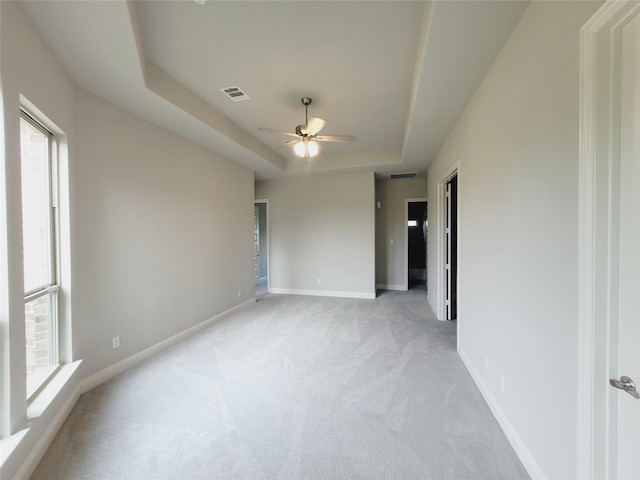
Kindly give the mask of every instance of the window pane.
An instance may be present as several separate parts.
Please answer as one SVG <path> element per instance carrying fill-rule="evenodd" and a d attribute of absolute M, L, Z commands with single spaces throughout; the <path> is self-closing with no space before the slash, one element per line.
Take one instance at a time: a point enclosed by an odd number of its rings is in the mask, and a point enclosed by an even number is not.
<path fill-rule="evenodd" d="M 51 235 L 50 201 L 49 184 L 49 137 L 25 120 L 21 118 L 21 163 L 22 185 L 23 231 L 24 265 L 24 280 L 25 292 L 29 292 L 35 289 L 52 283 L 51 246 L 52 248 Z"/>
<path fill-rule="evenodd" d="M 52 305 L 55 301 L 55 293 L 42 296 L 34 300 L 25 303 L 26 356 L 27 374 L 27 390 L 30 395 L 48 376 L 54 363 L 55 352 L 51 349 L 53 332 L 52 327 Z"/>

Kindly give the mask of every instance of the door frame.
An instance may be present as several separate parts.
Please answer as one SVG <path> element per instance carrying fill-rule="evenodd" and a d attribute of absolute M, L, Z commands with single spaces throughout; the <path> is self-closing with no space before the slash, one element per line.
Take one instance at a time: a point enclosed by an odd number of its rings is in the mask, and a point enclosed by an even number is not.
<path fill-rule="evenodd" d="M 254 199 L 254 206 L 257 204 L 265 204 L 266 218 L 266 246 L 267 284 L 267 292 L 271 291 L 270 290 L 271 277 L 270 272 L 270 245 L 269 247 L 270 230 L 269 221 L 270 223 L 269 206 L 269 199 Z"/>
<path fill-rule="evenodd" d="M 460 192 L 460 162 L 458 160 L 447 169 L 437 182 L 437 215 L 436 222 L 438 235 L 437 236 L 437 254 L 436 265 L 437 279 L 436 312 L 436 316 L 438 320 L 446 321 L 446 240 L 446 185 L 454 176 L 458 176 L 458 192 Z M 460 230 L 460 203 L 458 200 L 457 204 L 458 232 L 458 237 Z"/>
<path fill-rule="evenodd" d="M 607 0 L 580 30 L 580 110 L 578 270 L 578 362 L 577 397 L 577 478 L 611 478 L 615 471 L 616 444 L 612 434 L 612 423 L 615 419 L 615 391 L 608 385 L 608 379 L 618 375 L 613 370 L 609 341 L 617 334 L 617 304 L 614 300 L 617 294 L 617 215 L 619 209 L 613 195 L 618 189 L 617 177 L 619 160 L 619 94 L 620 34 L 622 26 L 640 11 L 640 2 L 629 0 Z"/>
<path fill-rule="evenodd" d="M 409 228 L 407 223 L 408 219 L 408 215 L 409 203 L 422 202 L 426 202 L 428 207 L 428 200 L 425 196 L 420 198 L 405 198 L 404 228 L 404 256 L 405 260 L 404 265 L 405 269 L 404 274 L 405 282 L 404 286 L 404 290 L 408 291 L 409 287 L 409 267 L 408 265 L 409 261 L 408 238 L 408 234 Z"/>

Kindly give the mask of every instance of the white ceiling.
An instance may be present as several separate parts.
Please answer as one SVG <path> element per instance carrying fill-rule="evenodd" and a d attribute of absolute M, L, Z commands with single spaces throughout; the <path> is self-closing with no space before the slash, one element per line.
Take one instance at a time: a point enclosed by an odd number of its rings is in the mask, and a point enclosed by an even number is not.
<path fill-rule="evenodd" d="M 417 171 L 423 174 L 528 4 L 523 1 L 311 1 L 208 1 L 202 6 L 191 0 L 155 1 L 24 1 L 21 5 L 77 85 L 136 114 L 254 169 L 257 179 L 299 174 L 306 171 L 329 172 L 373 171 L 382 176 L 392 172 Z M 308 114 L 328 120 L 322 134 L 356 135 L 355 143 L 321 143 L 321 153 L 307 164 L 281 142 L 289 138 L 257 130 L 261 126 L 290 131 L 304 121 L 303 95 L 314 98 Z M 251 99 L 234 103 L 221 92 L 222 87 L 239 86 Z"/>

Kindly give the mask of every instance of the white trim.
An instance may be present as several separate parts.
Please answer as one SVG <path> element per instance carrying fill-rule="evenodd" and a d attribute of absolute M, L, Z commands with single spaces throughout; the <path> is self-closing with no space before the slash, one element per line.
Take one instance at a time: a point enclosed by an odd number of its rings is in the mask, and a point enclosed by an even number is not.
<path fill-rule="evenodd" d="M 7 365 L 11 364 L 4 340 L 3 333 L 10 317 L 9 312 L 9 273 L 8 261 L 9 251 L 4 246 L 9 244 L 7 228 L 7 218 L 8 210 L 6 206 L 7 196 L 6 186 L 5 140 L 4 142 L 5 131 L 4 120 L 5 114 L 3 98 L 3 88 L 2 77 L 0 68 L 0 242 L 1 246 L 0 251 L 0 357 L 2 361 L 0 367 L 0 442 L 10 429 L 4 426 L 11 423 L 9 410 L 7 406 L 8 400 L 4 392 L 8 391 L 10 371 Z M 2 465 L 0 456 L 0 466 Z"/>
<path fill-rule="evenodd" d="M 402 285 L 382 284 L 377 284 L 375 289 L 384 290 L 405 291 L 409 290 L 408 289 L 406 285 Z"/>
<path fill-rule="evenodd" d="M 71 391 L 42 433 L 38 435 L 37 439 L 12 478 L 16 480 L 21 479 L 29 479 L 49 447 L 54 438 L 80 396 L 79 386 L 77 382 Z M 33 400 L 28 408 L 28 416 L 31 422 L 37 421 L 41 417 L 47 415 L 46 410 L 56 403 L 69 383 L 76 380 L 71 380 L 83 361 L 77 361 L 61 367 L 54 378 L 47 384 L 41 392 L 34 396 Z M 21 455 L 17 450 L 27 448 L 32 441 L 32 437 L 37 434 L 32 430 L 34 424 L 1 441 L 2 447 L 2 460 L 0 464 L 0 471 L 5 466 L 5 462 L 14 453 Z"/>
<path fill-rule="evenodd" d="M 491 391 L 466 355 L 463 349 L 459 347 L 458 353 L 464 364 L 493 414 L 529 475 L 533 479 L 543 479 L 547 477 L 522 438 L 519 434 L 517 429 L 511 422 L 500 406 L 500 403 L 496 400 Z"/>
<path fill-rule="evenodd" d="M 607 382 L 610 367 L 609 348 L 610 336 L 616 321 L 614 308 L 611 304 L 611 288 L 615 288 L 612 272 L 615 267 L 613 252 L 616 208 L 609 193 L 616 188 L 613 182 L 616 165 L 617 134 L 615 114 L 616 91 L 611 87 L 617 83 L 615 43 L 617 33 L 623 24 L 640 11 L 640 2 L 632 0 L 607 1 L 585 24 L 580 31 L 580 146 L 579 154 L 578 323 L 577 420 L 577 478 L 607 478 L 615 474 L 615 447 L 611 441 L 609 424 L 612 412 L 610 401 L 611 393 Z"/>
<path fill-rule="evenodd" d="M 587 23 L 580 32 L 580 67 L 581 73 L 580 96 L 579 189 L 579 204 L 578 221 L 579 225 L 578 246 L 578 321 L 577 420 L 577 478 L 593 478 L 593 377 L 594 341 L 593 328 L 595 321 L 593 299 L 595 278 L 593 274 L 595 245 L 593 236 L 595 220 L 593 208 L 594 204 L 595 158 L 592 145 L 595 97 L 595 34 L 586 31 Z"/>
<path fill-rule="evenodd" d="M 224 319 L 232 314 L 249 305 L 255 303 L 256 299 L 254 297 L 182 331 L 164 340 L 122 360 L 84 379 L 80 383 L 80 389 L 82 394 L 96 387 L 106 381 L 122 373 L 143 361 L 151 357 L 173 345 L 193 335 L 199 331 Z"/>
<path fill-rule="evenodd" d="M 81 395 L 79 385 L 76 386 L 71 393 L 53 419 L 49 424 L 32 449 L 15 475 L 14 480 L 23 479 L 29 479 L 34 472 L 40 462 L 66 419 L 69 415 Z"/>
<path fill-rule="evenodd" d="M 269 292 L 276 294 L 303 295 L 310 296 L 333 297 L 367 299 L 376 299 L 376 293 L 339 291 L 317 290 L 297 289 L 275 288 L 270 288 Z"/>
<path fill-rule="evenodd" d="M 445 300 L 446 292 L 444 286 L 446 281 L 445 278 L 445 220 L 446 184 L 454 175 L 459 175 L 460 167 L 459 159 L 447 168 L 437 183 L 436 212 L 437 237 L 436 239 L 436 246 L 437 258 L 435 259 L 436 277 L 435 293 L 434 298 L 436 302 L 435 309 L 436 318 L 443 321 L 446 320 Z M 458 225 L 460 221 L 458 214 Z M 459 330 L 457 335 L 459 339 Z"/>
<path fill-rule="evenodd" d="M 258 203 L 262 203 L 266 205 L 266 215 L 267 219 L 266 223 L 267 227 L 266 237 L 267 245 L 266 249 L 267 255 L 267 277 L 262 277 L 258 281 L 262 281 L 266 278 L 267 280 L 267 292 L 271 291 L 270 290 L 270 228 L 269 221 L 270 223 L 269 204 L 269 199 L 254 199 L 254 206 Z"/>

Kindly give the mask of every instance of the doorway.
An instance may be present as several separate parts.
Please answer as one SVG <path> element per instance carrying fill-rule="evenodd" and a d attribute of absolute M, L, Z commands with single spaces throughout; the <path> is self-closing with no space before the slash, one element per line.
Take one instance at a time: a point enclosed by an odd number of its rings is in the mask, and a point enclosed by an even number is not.
<path fill-rule="evenodd" d="M 254 267 L 255 293 L 256 299 L 260 299 L 268 293 L 269 289 L 268 228 L 268 200 L 255 200 L 254 207 Z"/>
<path fill-rule="evenodd" d="M 408 199 L 406 205 L 406 217 L 407 225 L 406 229 L 407 249 L 407 284 L 408 290 L 417 289 L 427 291 L 427 271 L 428 267 L 427 256 L 427 231 L 428 227 L 427 212 L 427 203 L 426 199 Z"/>
<path fill-rule="evenodd" d="M 640 2 L 620 0 L 605 3 L 581 29 L 581 117 L 579 177 L 579 306 L 578 318 L 579 358 L 578 381 L 578 476 L 582 478 L 640 478 L 640 398 L 631 394 L 632 389 L 621 389 L 627 383 L 623 377 L 631 377 L 637 390 L 640 382 L 640 301 L 637 294 L 640 284 L 640 257 L 637 246 L 640 242 L 640 147 L 636 133 L 640 125 Z"/>
<path fill-rule="evenodd" d="M 457 273 L 458 231 L 458 196 L 457 171 L 445 182 L 444 195 L 444 248 L 445 270 L 444 268 L 445 316 L 446 320 L 457 320 Z"/>

